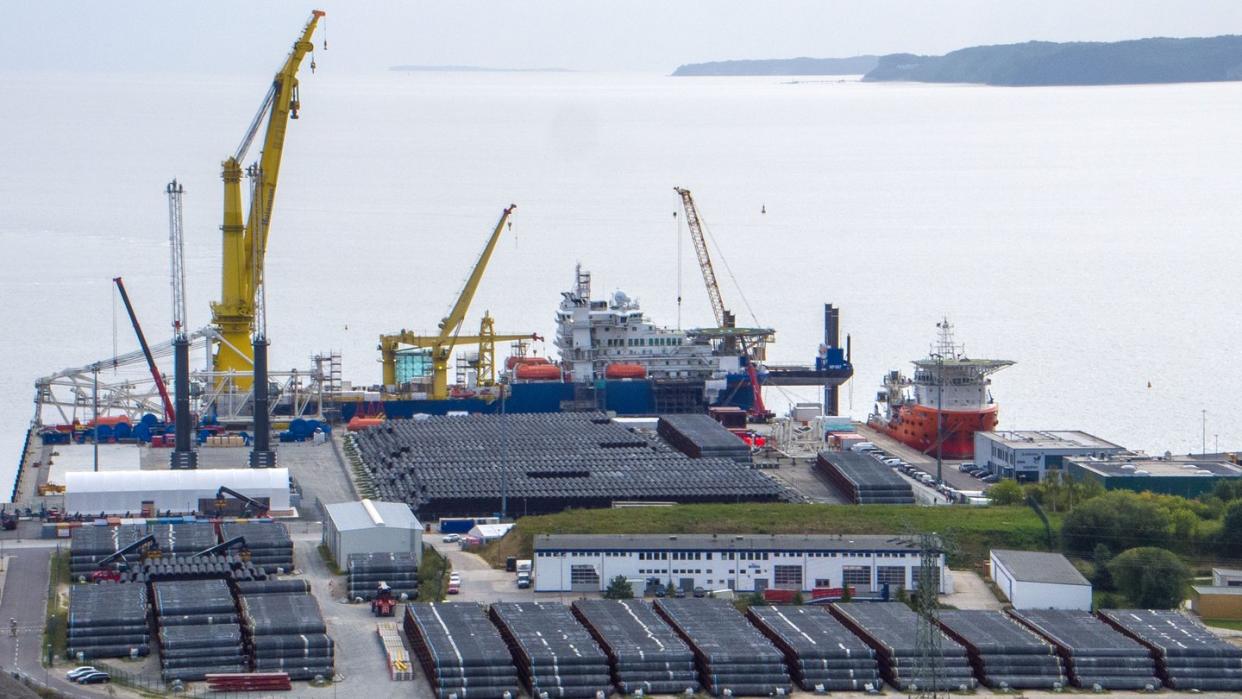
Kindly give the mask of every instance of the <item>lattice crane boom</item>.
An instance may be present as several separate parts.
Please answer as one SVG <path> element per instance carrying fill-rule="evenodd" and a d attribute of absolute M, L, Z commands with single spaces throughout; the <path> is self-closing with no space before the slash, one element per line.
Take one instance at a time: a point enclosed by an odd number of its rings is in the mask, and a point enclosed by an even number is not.
<path fill-rule="evenodd" d="M 726 320 L 729 314 L 724 305 L 720 289 L 711 260 L 698 211 L 690 191 L 676 186 L 675 191 L 681 196 L 688 226 L 715 319 L 718 327 L 726 327 Z"/>

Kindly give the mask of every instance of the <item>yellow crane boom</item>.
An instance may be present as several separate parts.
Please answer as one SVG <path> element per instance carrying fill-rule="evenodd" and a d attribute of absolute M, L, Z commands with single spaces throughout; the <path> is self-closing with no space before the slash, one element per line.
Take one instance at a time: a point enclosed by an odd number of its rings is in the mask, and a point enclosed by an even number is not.
<path fill-rule="evenodd" d="M 401 344 L 431 349 L 432 369 L 432 382 L 429 393 L 433 400 L 442 400 L 449 397 L 448 384 L 449 360 L 456 344 L 472 344 L 537 339 L 537 335 L 530 333 L 522 335 L 494 335 L 484 332 L 476 336 L 460 336 L 458 333 L 502 232 L 516 206 L 511 204 L 503 212 L 449 314 L 440 321 L 438 336 L 420 336 L 405 332 L 380 336 L 379 341 L 383 371 L 383 382 L 385 386 L 394 386 L 396 382 L 396 349 Z M 485 318 L 484 327 L 490 327 Z"/>
<path fill-rule="evenodd" d="M 235 153 L 222 163 L 222 178 L 224 182 L 222 282 L 220 301 L 212 304 L 213 323 L 220 334 L 220 342 L 213 361 L 213 371 L 248 373 L 254 368 L 251 337 L 256 317 L 256 294 L 262 283 L 266 248 L 288 120 L 297 118 L 300 106 L 297 73 L 304 57 L 314 49 L 311 39 L 323 11 L 315 10 L 274 79 L 260 107 Z M 249 216 L 244 215 L 241 190 L 242 162 L 266 114 L 267 120 L 260 157 L 257 163 L 247 168 L 247 175 L 252 178 L 252 197 Z M 234 383 L 240 388 L 249 388 L 250 377 L 238 377 Z"/>

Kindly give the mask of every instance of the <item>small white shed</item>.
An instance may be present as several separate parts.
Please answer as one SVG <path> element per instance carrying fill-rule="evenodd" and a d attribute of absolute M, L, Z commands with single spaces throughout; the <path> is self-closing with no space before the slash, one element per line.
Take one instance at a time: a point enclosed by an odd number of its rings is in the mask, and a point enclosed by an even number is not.
<path fill-rule="evenodd" d="M 1063 555 L 1056 553 L 1008 550 L 991 550 L 990 557 L 992 578 L 1016 609 L 1065 609 L 1090 611 L 1092 603 L 1092 585 Z"/>
<path fill-rule="evenodd" d="M 359 553 L 413 553 L 421 565 L 423 526 L 406 503 L 365 500 L 325 505 L 326 515 L 323 527 L 322 542 L 328 546 L 334 559 L 342 570 L 346 569 L 349 555 Z"/>

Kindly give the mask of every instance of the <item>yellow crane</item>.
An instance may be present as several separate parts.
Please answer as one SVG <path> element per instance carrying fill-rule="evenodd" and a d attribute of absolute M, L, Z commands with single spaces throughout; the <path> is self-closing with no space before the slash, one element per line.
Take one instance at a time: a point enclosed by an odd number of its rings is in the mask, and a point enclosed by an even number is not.
<path fill-rule="evenodd" d="M 396 355 L 398 347 L 402 345 L 429 349 L 432 362 L 432 382 L 428 396 L 435 401 L 449 398 L 448 384 L 449 360 L 456 344 L 480 344 L 480 378 L 487 381 L 482 375 L 485 369 L 494 382 L 494 342 L 540 339 L 535 333 L 495 335 L 491 316 L 485 314 L 479 335 L 461 337 L 459 333 L 467 311 L 502 232 L 516 206 L 511 204 L 503 212 L 453 307 L 447 316 L 440 321 L 438 335 L 420 336 L 404 330 L 394 334 L 380 335 L 379 342 L 383 372 L 383 382 L 386 387 L 396 385 Z"/>
<path fill-rule="evenodd" d="M 253 365 L 252 332 L 255 328 L 257 301 L 256 296 L 262 283 L 267 242 L 288 120 L 297 118 L 300 107 L 297 72 L 305 56 L 314 50 L 311 38 L 324 11 L 315 10 L 274 79 L 263 101 L 235 153 L 221 164 L 224 183 L 222 281 L 220 302 L 212 303 L 213 324 L 220 335 L 213 362 L 215 372 L 238 372 L 234 384 L 240 389 L 250 388 Z M 242 163 L 266 114 L 267 122 L 259 161 L 245 169 L 251 180 L 250 216 L 244 218 L 241 187 Z"/>

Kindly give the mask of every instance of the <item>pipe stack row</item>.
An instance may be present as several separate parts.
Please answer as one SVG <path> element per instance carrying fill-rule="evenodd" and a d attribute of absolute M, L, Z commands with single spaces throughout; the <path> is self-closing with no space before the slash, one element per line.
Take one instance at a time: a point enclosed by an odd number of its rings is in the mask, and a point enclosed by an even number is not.
<path fill-rule="evenodd" d="M 881 688 L 881 682 L 874 651 L 823 608 L 802 606 L 752 606 L 748 611 L 748 617 L 784 654 L 799 686 L 806 691 L 862 691 Z"/>
<path fill-rule="evenodd" d="M 519 695 L 518 677 L 509 649 L 497 628 L 493 625 L 480 605 L 473 603 L 418 603 L 407 605 L 403 622 L 404 630 L 437 699 L 448 699 L 454 695 L 459 699 L 511 699 Z"/>
<path fill-rule="evenodd" d="M 1156 655 L 1157 668 L 1160 675 L 1171 688 L 1181 691 L 1242 691 L 1242 649 L 1225 641 L 1196 620 L 1178 611 L 1125 609 L 1100 611 L 1100 616 L 1104 621 L 1152 650 Z"/>
<path fill-rule="evenodd" d="M 250 552 L 250 560 L 255 566 L 263 569 L 269 574 L 281 574 L 293 571 L 293 543 L 288 531 L 283 523 L 265 520 L 257 521 L 227 521 L 220 524 L 221 541 L 227 541 L 239 536 L 245 537 L 246 545 Z"/>
<path fill-rule="evenodd" d="M 700 687 L 693 653 L 681 638 L 642 600 L 584 600 L 573 602 L 572 612 L 584 625 L 607 654 L 611 664 L 613 682 L 623 693 L 664 694 L 696 693 Z"/>
<path fill-rule="evenodd" d="M 940 624 L 950 636 L 965 646 L 983 684 L 994 689 L 1052 689 L 1066 686 L 1067 680 L 1060 658 L 1051 645 L 1001 611 L 995 610 L 945 610 L 939 614 Z"/>
<path fill-rule="evenodd" d="M 977 685 L 966 649 L 939 629 L 934 630 L 940 645 L 940 655 L 931 661 L 940 669 L 926 667 L 918 646 L 919 616 L 906 605 L 899 602 L 866 603 L 847 602 L 832 604 L 831 610 L 845 626 L 876 650 L 881 674 L 885 680 L 902 691 L 910 691 L 916 686 L 920 691 L 974 689 Z"/>
<path fill-rule="evenodd" d="M 526 688 L 533 697 L 552 699 L 589 698 L 611 694 L 611 675 L 608 659 L 585 629 L 563 604 L 534 602 L 530 603 L 496 603 L 491 606 L 490 615 L 508 646 Z"/>
<path fill-rule="evenodd" d="M 705 689 L 714 696 L 731 695 L 762 696 L 790 693 L 791 682 L 783 654 L 726 600 L 704 598 L 656 599 L 655 609 L 694 650 L 701 681 Z"/>
<path fill-rule="evenodd" d="M 144 656 L 150 653 L 150 633 L 148 621 L 148 601 L 146 587 L 141 585 L 100 584 L 96 585 L 74 585 L 69 589 L 68 634 L 68 654 L 80 662 L 98 658 L 120 658 Z"/>
<path fill-rule="evenodd" d="M 1151 650 L 1118 631 L 1090 613 L 1082 610 L 1012 610 L 1014 617 L 1036 631 L 1056 645 L 1062 656 L 1068 660 L 1068 673 L 1074 684 L 1083 689 L 1130 690 L 1158 689 L 1163 684 L 1157 675 Z"/>
<path fill-rule="evenodd" d="M 330 679 L 334 674 L 334 643 L 326 633 L 326 626 L 316 601 L 308 594 L 251 592 L 240 597 L 244 631 L 254 657 L 254 670 L 260 672 L 286 672 L 293 680 L 307 680 L 320 676 Z"/>
<path fill-rule="evenodd" d="M 418 593 L 418 573 L 417 558 L 414 553 L 404 552 L 402 553 L 367 553 L 349 554 L 348 559 L 348 598 L 352 600 L 370 600 L 374 598 L 380 582 L 386 583 L 395 599 L 415 599 Z"/>
<path fill-rule="evenodd" d="M 702 414 L 675 414 L 660 416 L 657 426 L 657 433 L 674 448 L 692 458 L 716 457 L 729 459 L 747 464 L 751 463 L 750 449 L 748 445 L 710 416 Z"/>
<path fill-rule="evenodd" d="M 244 672 L 248 667 L 248 661 L 244 654 L 235 600 L 226 581 L 216 580 L 170 581 L 152 584 L 159 633 L 161 672 L 164 680 L 199 681 L 209 674 Z"/>

